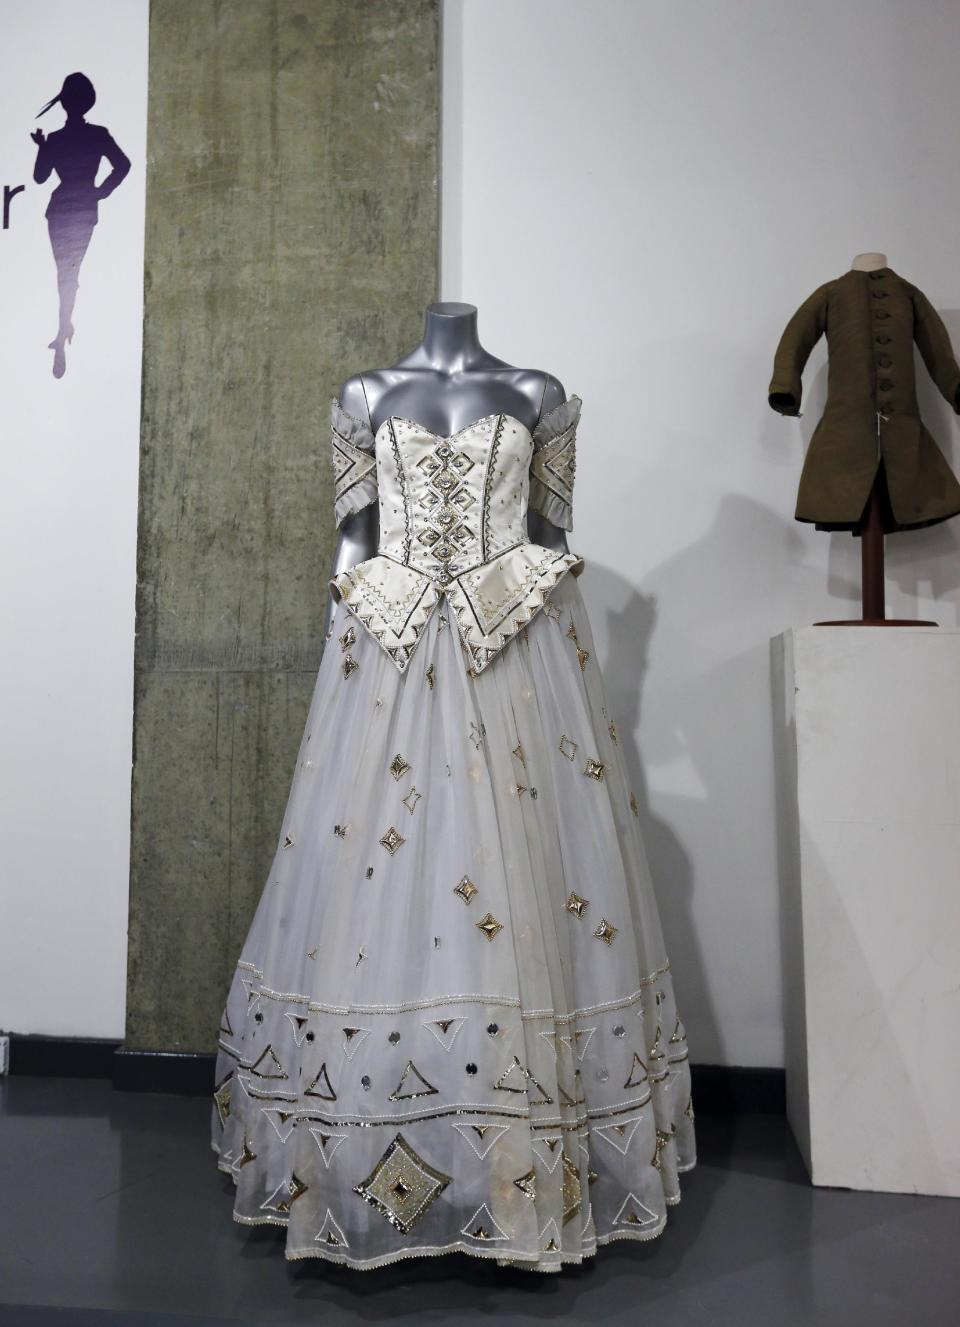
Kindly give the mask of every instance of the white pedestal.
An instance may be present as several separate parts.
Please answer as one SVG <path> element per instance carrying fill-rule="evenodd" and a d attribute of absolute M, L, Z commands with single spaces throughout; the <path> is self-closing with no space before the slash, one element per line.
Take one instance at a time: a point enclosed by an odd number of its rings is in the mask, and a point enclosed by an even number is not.
<path fill-rule="evenodd" d="M 782 895 L 787 1113 L 814 1185 L 960 1196 L 960 631 L 935 628 L 808 627 L 785 632 L 772 641 Z"/>

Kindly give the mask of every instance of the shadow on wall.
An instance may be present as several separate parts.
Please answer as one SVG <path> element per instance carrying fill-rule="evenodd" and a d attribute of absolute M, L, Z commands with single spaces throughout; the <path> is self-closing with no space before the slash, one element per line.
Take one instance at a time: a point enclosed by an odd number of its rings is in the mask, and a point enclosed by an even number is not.
<path fill-rule="evenodd" d="M 594 615 L 605 614 L 607 657 L 601 658 L 610 710 L 623 734 L 624 755 L 640 807 L 641 824 L 661 912 L 668 952 L 679 969 L 678 1000 L 687 1006 L 692 1059 L 698 1063 L 772 1063 L 770 1044 L 783 1026 L 776 941 L 779 907 L 769 677 L 769 637 L 791 625 L 788 603 L 825 601 L 822 567 L 802 561 L 804 543 L 795 520 L 743 495 L 727 493 L 702 537 L 644 574 L 644 583 L 657 589 L 646 596 L 616 570 L 589 562 L 585 595 Z M 698 884 L 705 891 L 704 916 L 717 914 L 717 891 L 729 887 L 736 891 L 726 903 L 730 934 L 742 937 L 732 961 L 755 969 L 754 987 L 742 991 L 739 1045 L 755 1036 L 768 1047 L 762 1056 L 726 1058 L 727 1037 L 714 1009 L 709 973 L 718 958 L 708 961 L 694 924 L 694 893 Z M 655 631 L 658 658 L 677 662 L 673 676 L 659 681 L 668 693 L 670 713 L 641 716 L 644 685 Z M 671 807 L 670 822 L 652 811 L 644 770 L 658 771 L 660 805 Z M 672 824 L 682 824 L 684 838 L 710 866 L 709 879 L 696 880 L 693 858 Z M 783 620 L 771 620 L 771 605 L 784 602 Z M 730 530 L 742 531 L 743 538 L 731 543 Z M 851 581 L 844 586 L 847 596 L 858 588 Z"/>
<path fill-rule="evenodd" d="M 664 933 L 665 950 L 675 972 L 678 1011 L 692 1039 L 691 1058 L 698 1063 L 704 1062 L 704 1054 L 693 1047 L 717 1046 L 722 1043 L 709 997 L 703 958 L 699 951 L 693 920 L 694 875 L 692 862 L 670 824 L 653 813 L 650 804 L 643 759 L 634 734 L 639 727 L 643 688 L 648 668 L 649 648 L 656 622 L 656 597 L 640 594 L 632 584 L 610 569 L 591 562 L 588 572 L 590 583 L 587 604 L 623 604 L 623 608 L 606 610 L 606 630 L 612 648 L 609 656 L 598 661 L 603 676 L 609 714 L 615 722 L 632 789 L 636 795 L 642 838 L 649 862 Z"/>

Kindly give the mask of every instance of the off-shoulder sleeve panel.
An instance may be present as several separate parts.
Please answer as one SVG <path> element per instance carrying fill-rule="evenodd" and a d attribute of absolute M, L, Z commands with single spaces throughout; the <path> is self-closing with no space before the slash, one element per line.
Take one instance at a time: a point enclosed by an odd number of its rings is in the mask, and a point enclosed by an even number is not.
<path fill-rule="evenodd" d="M 529 507 L 537 511 L 553 524 L 566 530 L 572 529 L 572 504 L 576 455 L 576 437 L 581 408 L 581 398 L 575 394 L 542 416 L 532 433 L 534 448 L 530 466 Z"/>
<path fill-rule="evenodd" d="M 337 528 L 350 515 L 377 501 L 378 496 L 375 454 L 375 438 L 368 424 L 343 409 L 336 397 L 331 397 L 330 406 L 331 444 L 334 479 L 334 505 L 335 521 Z"/>

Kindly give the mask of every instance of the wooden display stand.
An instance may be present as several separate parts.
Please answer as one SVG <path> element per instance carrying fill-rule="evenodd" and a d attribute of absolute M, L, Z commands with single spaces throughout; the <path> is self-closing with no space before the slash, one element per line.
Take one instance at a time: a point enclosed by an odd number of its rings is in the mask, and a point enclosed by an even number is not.
<path fill-rule="evenodd" d="M 861 540 L 862 618 L 856 619 L 823 621 L 813 625 L 846 626 L 878 626 L 895 627 L 938 626 L 936 622 L 927 620 L 889 619 L 885 614 L 884 534 L 884 507 L 887 500 L 882 461 L 876 473 L 871 491 L 858 530 L 854 532 Z"/>

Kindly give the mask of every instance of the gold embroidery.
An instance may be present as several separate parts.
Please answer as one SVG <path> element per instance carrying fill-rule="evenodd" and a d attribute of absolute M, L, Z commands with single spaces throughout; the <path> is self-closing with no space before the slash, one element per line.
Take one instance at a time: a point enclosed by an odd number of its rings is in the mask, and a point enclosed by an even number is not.
<path fill-rule="evenodd" d="M 379 840 L 379 841 L 387 850 L 392 856 L 404 842 L 406 842 L 405 838 L 392 825 Z"/>
<path fill-rule="evenodd" d="M 476 886 L 468 876 L 464 875 L 453 891 L 457 895 L 468 905 L 474 896 L 479 892 Z"/>
<path fill-rule="evenodd" d="M 565 905 L 566 910 L 570 912 L 579 919 L 582 919 L 585 911 L 589 904 L 589 900 L 584 898 L 572 891 Z"/>
<path fill-rule="evenodd" d="M 613 720 L 609 720 L 608 729 L 612 740 L 618 744 L 618 738 L 615 724 Z"/>
<path fill-rule="evenodd" d="M 275 1204 L 270 1200 L 261 1207 L 273 1206 L 273 1210 L 281 1214 L 287 1214 L 291 1206 L 302 1194 L 306 1192 L 308 1187 L 296 1174 L 292 1172 L 290 1181 L 284 1181 L 280 1188 L 286 1188 L 287 1194 L 282 1200 Z M 275 1199 L 278 1189 L 273 1196 Z"/>
<path fill-rule="evenodd" d="M 651 1163 L 656 1169 L 662 1170 L 661 1153 L 670 1142 L 676 1132 L 675 1125 L 671 1125 L 671 1129 L 669 1132 L 656 1128 L 656 1141 L 654 1154 Z"/>
<path fill-rule="evenodd" d="M 407 771 L 412 767 L 398 751 L 391 763 L 389 769 L 395 780 L 399 780 L 403 775 Z"/>
<path fill-rule="evenodd" d="M 353 672 L 359 668 L 359 664 L 350 654 L 346 654 L 342 661 L 341 668 L 345 679 L 349 677 Z"/>
<path fill-rule="evenodd" d="M 535 1202 L 536 1197 L 535 1188 L 535 1172 L 533 1168 L 513 1181 L 513 1183 L 526 1197 Z"/>
<path fill-rule="evenodd" d="M 574 759 L 578 744 L 564 734 L 563 733 L 559 745 L 559 750 L 571 763 Z"/>
<path fill-rule="evenodd" d="M 427 668 L 425 674 L 425 679 L 429 689 L 433 689 L 435 685 L 435 667 L 433 663 L 430 663 Z"/>
<path fill-rule="evenodd" d="M 608 946 L 612 944 L 613 939 L 619 928 L 615 927 L 603 918 L 593 933 L 593 935 L 605 942 Z"/>
<path fill-rule="evenodd" d="M 579 665 L 582 672 L 585 670 L 586 663 L 590 656 L 589 652 L 581 648 L 577 637 L 577 633 L 575 625 L 571 619 L 570 625 L 566 635 L 575 643 L 576 647 Z"/>
<path fill-rule="evenodd" d="M 518 742 L 517 746 L 512 750 L 512 754 L 516 757 L 524 767 L 526 765 L 524 752 L 523 751 L 522 744 Z"/>
<path fill-rule="evenodd" d="M 461 1234 L 478 1241 L 501 1240 L 509 1239 L 508 1235 L 494 1218 L 486 1203 L 483 1203 L 461 1230 Z"/>
<path fill-rule="evenodd" d="M 639 818 L 639 808 L 635 794 L 631 790 L 629 801 L 630 808 L 635 817 Z"/>
<path fill-rule="evenodd" d="M 370 1175 L 352 1190 L 382 1214 L 405 1235 L 450 1182 L 451 1177 L 430 1166 L 398 1133 L 379 1160 Z"/>
<path fill-rule="evenodd" d="M 503 923 L 499 922 L 489 911 L 474 925 L 484 934 L 488 940 L 492 941 L 503 927 Z"/>
<path fill-rule="evenodd" d="M 412 815 L 417 803 L 423 797 L 413 785 L 407 795 L 402 800 L 403 805 L 407 808 L 409 813 Z"/>
<path fill-rule="evenodd" d="M 339 1248 L 349 1246 L 342 1230 L 336 1222 L 328 1207 L 323 1224 L 314 1239 L 323 1242 L 329 1246 Z"/>
<path fill-rule="evenodd" d="M 429 1083 L 415 1066 L 412 1060 L 409 1060 L 395 1089 L 389 1095 L 389 1100 L 395 1101 L 408 1100 L 430 1095 L 436 1094 L 439 1090 Z M 412 1090 L 401 1091 L 409 1078 L 422 1086 L 418 1089 L 415 1085 Z"/>
<path fill-rule="evenodd" d="M 605 767 L 604 763 L 594 758 L 588 758 L 583 769 L 584 774 L 598 781 L 602 781 L 604 776 Z"/>
<path fill-rule="evenodd" d="M 231 1080 L 234 1074 L 232 1069 L 213 1093 L 221 1127 L 225 1126 L 226 1121 L 230 1114 Z"/>
<path fill-rule="evenodd" d="M 564 1155 L 562 1159 L 563 1173 L 562 1198 L 563 1208 L 563 1223 L 565 1224 L 581 1211 L 582 1189 L 578 1168 L 568 1156 Z"/>
<path fill-rule="evenodd" d="M 260 1078 L 277 1080 L 282 1079 L 287 1079 L 289 1076 L 280 1063 L 271 1045 L 268 1044 L 254 1063 L 248 1066 L 250 1072 Z M 268 1069 L 262 1069 L 258 1067 L 266 1062 Z"/>
<path fill-rule="evenodd" d="M 337 1101 L 337 1095 L 333 1088 L 324 1062 L 314 1079 L 304 1091 L 304 1096 L 314 1096 L 327 1101 Z"/>
<path fill-rule="evenodd" d="M 552 1104 L 553 1100 L 543 1087 L 526 1067 L 522 1065 L 518 1057 L 514 1055 L 511 1063 L 494 1085 L 495 1089 L 515 1093 L 529 1093 L 529 1084 L 533 1085 L 540 1094 L 540 1099 L 530 1098 L 532 1102 L 538 1104 Z M 518 1072 L 522 1081 L 517 1085 L 513 1085 L 507 1081 Z"/>
<path fill-rule="evenodd" d="M 636 1051 L 634 1052 L 630 1070 L 628 1077 L 624 1085 L 624 1089 L 632 1088 L 640 1086 L 648 1080 L 648 1074 L 647 1067 Z M 641 1076 L 635 1079 L 635 1074 L 638 1068 L 641 1072 Z"/>
<path fill-rule="evenodd" d="M 353 625 L 350 625 L 344 633 L 339 636 L 339 643 L 342 651 L 345 652 L 356 643 L 356 633 Z"/>

